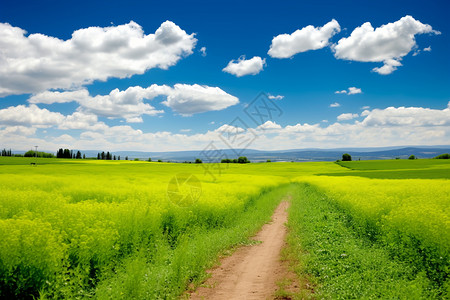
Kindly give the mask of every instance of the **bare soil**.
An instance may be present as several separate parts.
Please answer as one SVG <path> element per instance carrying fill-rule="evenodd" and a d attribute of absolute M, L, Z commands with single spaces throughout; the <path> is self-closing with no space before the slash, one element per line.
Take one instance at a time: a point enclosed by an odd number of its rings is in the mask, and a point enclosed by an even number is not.
<path fill-rule="evenodd" d="M 287 233 L 286 224 L 288 215 L 286 211 L 290 203 L 283 201 L 277 208 L 272 217 L 272 221 L 264 225 L 260 231 L 253 239 L 261 242 L 253 245 L 240 247 L 230 256 L 223 258 L 219 266 L 209 271 L 211 276 L 206 282 L 190 295 L 190 299 L 270 299 L 279 298 L 274 295 L 279 288 L 277 283 L 292 277 L 292 272 L 289 272 L 286 263 L 281 260 L 281 251 L 285 244 L 285 238 Z"/>

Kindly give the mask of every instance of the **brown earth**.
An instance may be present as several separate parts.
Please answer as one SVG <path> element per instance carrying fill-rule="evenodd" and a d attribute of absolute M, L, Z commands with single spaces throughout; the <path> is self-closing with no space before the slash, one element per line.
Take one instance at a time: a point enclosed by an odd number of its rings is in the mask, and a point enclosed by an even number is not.
<path fill-rule="evenodd" d="M 288 202 L 284 201 L 277 208 L 273 214 L 271 222 L 264 225 L 260 231 L 253 239 L 261 242 L 256 244 L 239 248 L 230 256 L 223 258 L 219 266 L 209 271 L 211 277 L 194 292 L 190 293 L 190 299 L 264 299 L 285 298 L 285 296 L 275 296 L 276 291 L 279 289 L 277 282 L 290 280 L 296 275 L 289 271 L 286 262 L 281 261 L 281 250 L 285 245 L 287 214 Z M 298 287 L 294 282 L 294 288 Z"/>

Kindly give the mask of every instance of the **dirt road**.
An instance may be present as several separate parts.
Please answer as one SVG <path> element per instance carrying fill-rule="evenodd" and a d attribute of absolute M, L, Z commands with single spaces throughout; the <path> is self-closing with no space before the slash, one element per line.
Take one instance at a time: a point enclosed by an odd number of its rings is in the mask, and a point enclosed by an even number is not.
<path fill-rule="evenodd" d="M 220 266 L 210 271 L 212 275 L 208 280 L 191 295 L 191 299 L 272 299 L 277 287 L 276 282 L 284 277 L 286 273 L 286 267 L 280 260 L 280 253 L 285 243 L 287 215 L 288 202 L 284 201 L 278 206 L 273 215 L 270 223 L 264 225 L 261 230 L 254 238 L 262 243 L 249 246 L 245 246 L 238 249 L 232 256 L 226 257 L 222 260 Z"/>

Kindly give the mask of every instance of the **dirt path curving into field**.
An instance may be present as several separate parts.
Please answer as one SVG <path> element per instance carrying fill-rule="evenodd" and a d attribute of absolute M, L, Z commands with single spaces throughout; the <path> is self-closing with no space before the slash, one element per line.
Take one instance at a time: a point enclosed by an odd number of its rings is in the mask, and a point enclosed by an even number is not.
<path fill-rule="evenodd" d="M 253 238 L 261 243 L 249 246 L 245 246 L 240 248 L 230 256 L 224 258 L 219 266 L 210 271 L 211 277 L 200 287 L 190 295 L 190 299 L 272 299 L 277 289 L 277 281 L 281 280 L 286 274 L 286 265 L 281 262 L 280 257 L 280 253 L 285 244 L 285 238 L 287 231 L 286 227 L 288 202 L 284 201 L 277 207 L 273 215 L 270 223 L 264 225 L 258 234 Z"/>

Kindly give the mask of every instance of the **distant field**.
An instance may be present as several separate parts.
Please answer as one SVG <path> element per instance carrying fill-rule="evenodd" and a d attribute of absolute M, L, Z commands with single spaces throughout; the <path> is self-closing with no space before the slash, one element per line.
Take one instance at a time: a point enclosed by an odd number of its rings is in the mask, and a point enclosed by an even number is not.
<path fill-rule="evenodd" d="M 298 258 L 298 275 L 311 276 L 317 295 L 332 298 L 347 297 L 366 298 L 388 297 L 395 286 L 408 298 L 443 298 L 450 286 L 448 279 L 450 252 L 450 208 L 449 161 L 431 159 L 345 162 L 221 164 L 220 171 L 215 169 L 216 181 L 205 172 L 207 165 L 145 162 L 50 159 L 38 158 L 36 166 L 30 164 L 35 158 L 0 157 L 0 297 L 77 298 L 138 299 L 177 298 L 188 286 L 200 284 L 205 277 L 205 269 L 213 265 L 219 254 L 236 245 L 248 243 L 248 238 L 266 222 L 281 199 L 291 193 L 293 205 L 298 211 L 291 211 L 289 221 L 291 232 L 299 232 L 292 238 L 291 249 L 304 245 L 294 253 L 310 253 Z M 201 193 L 186 202 L 171 197 L 169 183 L 178 174 L 195 175 L 201 185 Z M 366 264 L 346 269 L 342 248 L 346 239 L 352 240 L 352 255 L 369 257 Z M 332 230 L 337 226 L 345 226 L 345 240 Z M 191 195 L 190 187 L 180 184 L 180 194 Z M 362 253 L 379 253 L 379 258 Z M 360 276 L 376 276 L 369 280 Z M 403 269 L 409 271 L 401 275 Z"/>
<path fill-rule="evenodd" d="M 440 159 L 420 159 L 416 160 L 393 160 L 371 161 L 361 161 L 341 162 L 337 163 L 349 170 L 342 172 L 322 173 L 317 175 L 346 176 L 357 176 L 370 178 L 387 179 L 450 179 L 450 160 Z"/>
<path fill-rule="evenodd" d="M 446 159 L 417 159 L 415 160 L 399 159 L 397 160 L 381 160 L 359 161 L 353 161 L 339 162 L 339 165 L 354 170 L 390 170 L 413 169 L 443 168 L 450 169 L 450 160 Z"/>

